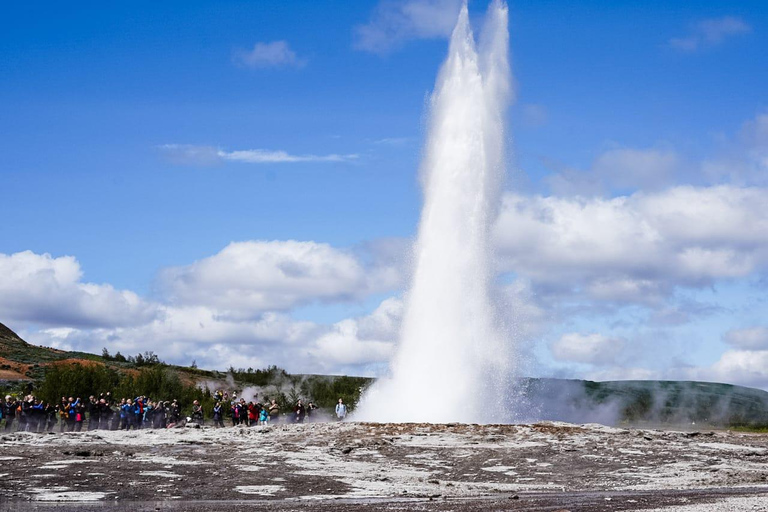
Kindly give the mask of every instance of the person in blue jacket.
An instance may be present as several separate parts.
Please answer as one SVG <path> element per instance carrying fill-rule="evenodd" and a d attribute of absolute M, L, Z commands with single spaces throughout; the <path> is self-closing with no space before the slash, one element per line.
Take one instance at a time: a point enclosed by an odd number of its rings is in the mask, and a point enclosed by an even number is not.
<path fill-rule="evenodd" d="M 76 419 L 77 409 L 80 403 L 80 398 L 78 397 L 76 401 L 73 397 L 69 397 L 67 405 L 67 428 L 70 432 L 74 431 Z"/>

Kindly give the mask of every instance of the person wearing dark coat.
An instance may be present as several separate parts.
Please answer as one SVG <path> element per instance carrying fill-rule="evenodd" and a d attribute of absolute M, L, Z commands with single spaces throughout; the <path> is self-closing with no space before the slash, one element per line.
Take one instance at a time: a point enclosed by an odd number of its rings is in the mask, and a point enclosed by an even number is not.
<path fill-rule="evenodd" d="M 295 413 L 295 421 L 298 423 L 303 423 L 305 418 L 306 413 L 306 409 L 301 400 L 298 400 L 297 404 L 294 411 Z"/>
<path fill-rule="evenodd" d="M 100 415 L 101 411 L 100 407 L 99 402 L 94 396 L 90 396 L 88 404 L 88 430 L 97 430 L 100 426 Z"/>
<path fill-rule="evenodd" d="M 5 398 L 5 402 L 3 406 L 3 416 L 6 421 L 5 427 L 5 431 L 10 431 L 12 427 L 14 420 L 16 417 L 16 410 L 18 406 L 17 402 L 9 394 Z"/>
<path fill-rule="evenodd" d="M 52 432 L 56 424 L 57 420 L 58 412 L 56 406 L 48 402 L 45 406 L 46 430 Z"/>

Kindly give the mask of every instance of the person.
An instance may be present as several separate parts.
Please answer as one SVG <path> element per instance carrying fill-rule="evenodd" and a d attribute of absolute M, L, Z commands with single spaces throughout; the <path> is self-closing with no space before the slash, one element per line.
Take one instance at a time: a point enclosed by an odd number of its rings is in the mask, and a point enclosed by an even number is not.
<path fill-rule="evenodd" d="M 99 402 L 94 395 L 90 395 L 88 403 L 88 430 L 95 430 L 99 428 L 100 424 L 100 409 Z"/>
<path fill-rule="evenodd" d="M 57 408 L 53 404 L 47 403 L 45 407 L 45 414 L 47 422 L 46 429 L 49 432 L 53 432 L 55 426 L 57 421 Z"/>
<path fill-rule="evenodd" d="M 306 407 L 302 404 L 302 400 L 299 399 L 296 406 L 294 411 L 295 413 L 295 423 L 303 423 L 305 418 L 306 412 Z"/>
<path fill-rule="evenodd" d="M 80 397 L 78 397 L 76 401 L 73 397 L 69 397 L 67 404 L 67 430 L 70 432 L 74 431 L 76 420 L 77 409 L 80 404 Z"/>
<path fill-rule="evenodd" d="M 75 416 L 74 431 L 79 432 L 82 430 L 82 426 L 85 419 L 86 413 L 86 408 L 85 404 L 78 401 L 78 403 L 75 407 Z"/>
<path fill-rule="evenodd" d="M 57 410 L 59 417 L 60 432 L 65 432 L 67 425 L 68 407 L 68 403 L 65 397 L 61 397 L 61 400 L 57 407 Z"/>
<path fill-rule="evenodd" d="M 179 404 L 177 399 L 174 399 L 170 406 L 170 423 L 176 424 L 180 422 L 181 416 L 181 408 Z"/>
<path fill-rule="evenodd" d="M 167 402 L 158 401 L 155 405 L 152 416 L 152 427 L 156 429 L 165 428 L 166 424 L 166 418 L 167 410 L 166 408 L 168 404 Z"/>
<path fill-rule="evenodd" d="M 347 412 L 347 408 L 345 404 L 343 402 L 342 398 L 339 398 L 338 403 L 335 408 L 335 412 L 338 420 L 341 421 L 345 419 Z"/>
<path fill-rule="evenodd" d="M 156 404 L 152 400 L 148 400 L 144 407 L 143 424 L 143 428 L 151 428 L 153 425 L 153 417 L 155 413 L 156 409 Z"/>
<path fill-rule="evenodd" d="M 112 421 L 113 411 L 106 398 L 100 398 L 98 403 L 99 415 L 99 428 L 102 429 L 107 430 L 111 429 L 111 425 Z"/>
<path fill-rule="evenodd" d="M 142 427 L 143 416 L 144 408 L 144 403 L 145 397 L 141 396 L 134 399 L 133 404 L 133 410 L 134 419 L 133 417 L 134 425 L 135 429 L 141 429 Z"/>
<path fill-rule="evenodd" d="M 203 426 L 204 422 L 203 410 L 198 400 L 194 400 L 192 410 L 192 420 L 197 423 Z"/>
<path fill-rule="evenodd" d="M 213 418 L 215 427 L 224 427 L 222 406 L 221 403 L 217 401 L 213 409 Z"/>
<path fill-rule="evenodd" d="M 27 431 L 29 427 L 28 423 L 30 414 L 30 396 L 28 395 L 22 399 L 20 406 L 17 410 L 18 414 L 19 412 L 17 431 Z"/>
<path fill-rule="evenodd" d="M 135 430 L 135 425 L 136 417 L 134 413 L 134 405 L 132 399 L 128 398 L 130 399 L 126 399 L 121 407 L 121 413 L 124 419 L 124 425 L 123 427 L 126 431 L 131 429 L 133 426 Z"/>
<path fill-rule="evenodd" d="M 10 431 L 12 427 L 16 414 L 17 404 L 15 399 L 10 395 L 6 395 L 5 400 L 3 415 L 6 418 L 5 431 Z"/>
<path fill-rule="evenodd" d="M 254 404 L 252 400 L 247 404 L 248 420 L 248 426 L 253 426 L 257 424 L 258 420 L 258 410 L 256 404 Z"/>
<path fill-rule="evenodd" d="M 239 402 L 233 401 L 230 408 L 231 414 L 232 425 L 233 427 L 238 425 L 240 420 L 240 411 Z"/>
<path fill-rule="evenodd" d="M 314 411 L 318 408 L 317 407 L 312 401 L 310 401 L 307 406 L 307 421 L 310 422 Z"/>
<path fill-rule="evenodd" d="M 45 430 L 46 421 L 45 416 L 45 406 L 42 400 L 38 400 L 31 396 L 30 403 L 30 431 L 35 432 L 41 432 Z"/>
<path fill-rule="evenodd" d="M 272 399 L 268 410 L 269 416 L 269 420 L 272 422 L 276 422 L 279 418 L 279 405 L 277 404 L 275 399 Z"/>
<path fill-rule="evenodd" d="M 267 425 L 269 420 L 269 413 L 267 408 L 266 407 L 262 407 L 260 411 L 259 418 L 259 423 L 262 425 Z"/>

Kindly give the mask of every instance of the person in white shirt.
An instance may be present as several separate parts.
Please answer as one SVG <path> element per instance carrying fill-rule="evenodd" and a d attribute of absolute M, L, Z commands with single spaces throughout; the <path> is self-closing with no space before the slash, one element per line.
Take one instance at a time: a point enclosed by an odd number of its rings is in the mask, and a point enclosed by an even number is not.
<path fill-rule="evenodd" d="M 347 412 L 347 408 L 342 399 L 340 398 L 339 397 L 338 403 L 335 408 L 335 412 L 337 417 L 339 421 L 343 420 L 346 416 Z"/>

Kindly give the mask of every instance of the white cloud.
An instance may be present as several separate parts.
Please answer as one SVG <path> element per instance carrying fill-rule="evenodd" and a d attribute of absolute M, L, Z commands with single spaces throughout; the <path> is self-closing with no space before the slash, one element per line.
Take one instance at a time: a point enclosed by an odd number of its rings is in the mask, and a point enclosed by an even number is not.
<path fill-rule="evenodd" d="M 402 316 L 403 306 L 401 299 L 391 298 L 383 301 L 375 311 L 367 316 L 354 319 L 346 319 L 333 325 L 331 330 L 318 338 L 310 352 L 320 367 L 332 370 L 340 367 L 363 366 L 373 367 L 385 364 L 393 354 Z"/>
<path fill-rule="evenodd" d="M 370 315 L 346 319 L 331 325 L 295 320 L 285 314 L 270 312 L 253 319 L 238 319 L 219 314 L 217 310 L 203 306 L 159 306 L 161 314 L 147 324 L 129 327 L 86 329 L 60 328 L 23 332 L 23 336 L 31 342 L 64 349 L 99 353 L 103 347 L 127 355 L 153 351 L 168 363 L 189 364 L 194 358 L 201 367 L 223 369 L 230 367 L 263 367 L 273 364 L 298 372 L 321 372 L 373 375 L 387 361 L 393 350 L 402 312 L 402 302 L 396 298 L 385 299 Z"/>
<path fill-rule="evenodd" d="M 686 52 L 692 52 L 705 47 L 717 46 L 727 38 L 733 36 L 746 34 L 752 32 L 752 27 L 739 17 L 729 16 L 724 17 L 704 20 L 694 25 L 689 35 L 670 39 L 669 44 L 672 48 Z"/>
<path fill-rule="evenodd" d="M 553 356 L 556 360 L 583 363 L 601 366 L 612 364 L 623 349 L 625 342 L 617 338 L 610 338 L 597 333 L 587 334 L 569 333 L 563 335 L 549 346 Z"/>
<path fill-rule="evenodd" d="M 146 302 L 130 291 L 114 289 L 111 285 L 82 282 L 82 271 L 76 259 L 70 256 L 53 257 L 49 254 L 39 255 L 29 251 L 7 255 L 0 252 L 0 317 L 12 321 L 21 321 L 52 325 L 81 326 L 96 326 L 135 325 L 151 320 L 157 313 L 154 306 Z"/>
<path fill-rule="evenodd" d="M 382 0 L 377 7 L 370 21 L 366 24 L 355 27 L 355 38 L 354 45 L 357 49 L 381 54 L 385 54 L 397 49 L 408 41 L 418 39 L 431 39 L 448 37 L 454 27 L 462 0 Z"/>
<path fill-rule="evenodd" d="M 373 293 L 391 290 L 400 284 L 400 271 L 394 267 L 367 267 L 357 260 L 353 254 L 317 242 L 281 241 L 232 242 L 217 254 L 186 266 L 166 269 L 161 276 L 161 285 L 172 303 L 204 305 L 232 313 L 247 314 L 271 310 L 283 310 L 316 300 L 347 300 L 364 297 Z"/>
<path fill-rule="evenodd" d="M 355 160 L 359 156 L 355 154 L 303 155 L 294 155 L 282 150 L 270 150 L 258 149 L 227 151 L 212 146 L 181 144 L 165 144 L 158 147 L 172 163 L 184 165 L 211 165 L 229 161 L 235 162 L 259 164 L 268 163 L 324 162 L 341 162 Z"/>
<path fill-rule="evenodd" d="M 724 341 L 730 345 L 738 349 L 749 350 L 768 350 L 768 327 L 758 326 L 747 328 L 730 330 L 724 334 Z"/>
<path fill-rule="evenodd" d="M 238 49 L 233 52 L 233 59 L 236 64 L 246 67 L 253 68 L 288 67 L 300 68 L 306 65 L 306 59 L 300 59 L 285 40 L 267 42 L 262 42 L 256 43 L 252 49 L 248 50 Z"/>
<path fill-rule="evenodd" d="M 703 187 L 682 186 L 651 194 L 640 193 L 611 199 L 587 198 L 528 197 L 512 194 L 506 195 L 495 229 L 495 237 L 502 269 L 526 276 L 539 283 L 560 283 L 569 287 L 582 287 L 596 299 L 639 301 L 658 301 L 677 286 L 697 287 L 708 286 L 717 280 L 743 277 L 765 268 L 768 260 L 768 189 L 729 186 Z"/>
<path fill-rule="evenodd" d="M 729 383 L 761 388 L 768 388 L 768 350 L 728 350 L 722 354 L 719 360 L 710 367 L 698 368 L 690 368 L 686 370 L 687 377 L 694 379 Z"/>

